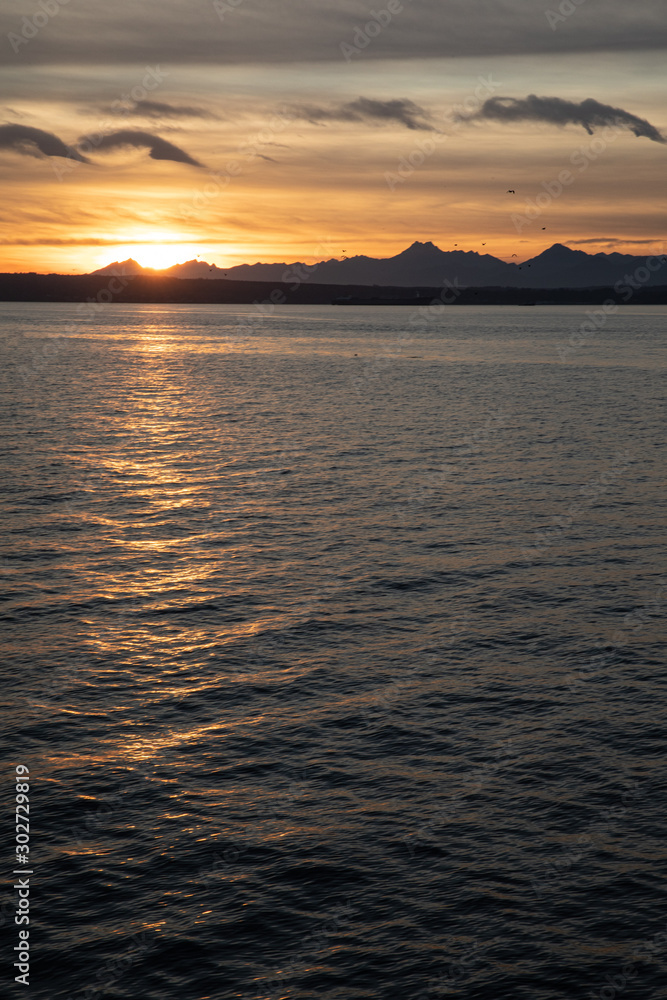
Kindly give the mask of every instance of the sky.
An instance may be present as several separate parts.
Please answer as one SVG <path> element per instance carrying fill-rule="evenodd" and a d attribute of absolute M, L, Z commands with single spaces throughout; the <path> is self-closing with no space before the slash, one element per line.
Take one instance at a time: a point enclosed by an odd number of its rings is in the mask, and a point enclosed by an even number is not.
<path fill-rule="evenodd" d="M 145 266 L 163 267 L 199 257 L 222 267 L 242 263 L 395 255 L 417 240 L 521 261 L 558 242 L 592 253 L 617 251 L 639 255 L 665 249 L 667 138 L 664 65 L 667 46 L 667 4 L 662 0 L 375 0 L 105 0 L 4 0 L 0 20 L 0 172 L 2 183 L 0 271 L 83 273 L 131 256 Z"/>

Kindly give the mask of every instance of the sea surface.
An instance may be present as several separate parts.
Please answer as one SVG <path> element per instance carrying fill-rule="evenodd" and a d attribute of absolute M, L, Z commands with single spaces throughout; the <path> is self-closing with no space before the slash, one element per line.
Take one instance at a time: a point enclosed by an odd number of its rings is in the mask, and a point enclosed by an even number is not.
<path fill-rule="evenodd" d="M 17 943 L 13 813 L 15 766 L 30 769 L 30 988 L 15 983 L 7 960 L 0 994 L 42 1000 L 377 1000 L 550 1000 L 667 998 L 667 889 L 665 857 L 667 710 L 664 617 L 667 594 L 665 396 L 667 307 L 625 307 L 589 321 L 584 307 L 298 307 L 1 303 L 0 320 L 3 491 L 2 578 L 5 882 L 0 920 L 6 957 Z"/>

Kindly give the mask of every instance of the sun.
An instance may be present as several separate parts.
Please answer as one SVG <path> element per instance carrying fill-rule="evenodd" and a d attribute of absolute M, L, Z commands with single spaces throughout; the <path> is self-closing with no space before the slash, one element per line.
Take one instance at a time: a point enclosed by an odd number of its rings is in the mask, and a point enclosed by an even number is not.
<path fill-rule="evenodd" d="M 112 262 L 122 263 L 129 260 L 135 260 L 141 267 L 162 270 L 190 261 L 197 261 L 203 264 L 229 266 L 230 259 L 233 263 L 243 263 L 246 255 L 238 244 L 231 242 L 189 242 L 173 231 L 152 231 L 148 232 L 123 234 L 125 242 L 121 239 L 113 243 L 105 241 L 104 247 L 91 256 L 95 268 L 105 268 Z"/>
<path fill-rule="evenodd" d="M 176 234 L 167 232 L 154 232 L 149 234 L 132 234 L 125 244 L 120 239 L 113 249 L 106 245 L 103 252 L 98 255 L 99 266 L 106 266 L 109 262 L 109 258 L 121 262 L 131 258 L 143 267 L 161 270 L 196 258 L 204 259 L 211 248 L 202 243 L 189 243 L 177 238 Z"/>
<path fill-rule="evenodd" d="M 195 247 L 186 247 L 182 245 L 158 244 L 137 245 L 132 256 L 143 268 L 163 269 L 196 257 L 197 251 Z"/>

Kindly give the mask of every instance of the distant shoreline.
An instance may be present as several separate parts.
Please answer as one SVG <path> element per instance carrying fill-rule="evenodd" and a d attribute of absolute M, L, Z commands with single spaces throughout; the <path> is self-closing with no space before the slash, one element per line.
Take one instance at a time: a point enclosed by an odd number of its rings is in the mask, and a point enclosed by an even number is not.
<path fill-rule="evenodd" d="M 667 285 L 636 288 L 630 300 L 610 287 L 564 288 L 460 287 L 452 294 L 441 287 L 382 287 L 358 285 L 335 285 L 304 282 L 298 284 L 248 281 L 170 278 L 159 276 L 104 275 L 10 274 L 0 274 L 0 302 L 42 302 L 180 304 L 260 304 L 269 312 L 278 304 L 391 305 L 414 307 L 456 305 L 598 305 L 610 300 L 617 304 L 650 305 L 667 305 Z"/>

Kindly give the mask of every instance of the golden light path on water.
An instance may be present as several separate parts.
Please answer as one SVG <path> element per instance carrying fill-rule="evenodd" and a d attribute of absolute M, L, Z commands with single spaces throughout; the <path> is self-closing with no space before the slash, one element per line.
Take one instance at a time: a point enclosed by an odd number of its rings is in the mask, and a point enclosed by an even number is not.
<path fill-rule="evenodd" d="M 102 672 L 112 688 L 125 689 L 128 679 L 126 660 L 133 680 L 141 686 L 143 705 L 214 691 L 219 684 L 206 663 L 224 647 L 245 640 L 250 642 L 267 628 L 277 629 L 295 620 L 293 613 L 258 613 L 253 619 L 203 626 L 184 622 L 183 626 L 163 625 L 166 616 L 196 595 L 197 607 L 218 600 L 231 564 L 237 577 L 247 573 L 243 542 L 237 543 L 232 511 L 217 515 L 222 520 L 213 528 L 200 520 L 203 508 L 207 518 L 206 492 L 217 489 L 225 467 L 239 460 L 238 446 L 220 425 L 214 431 L 219 463 L 194 459 L 202 433 L 197 426 L 201 396 L 192 397 L 192 381 L 185 383 L 179 359 L 183 338 L 166 335 L 160 327 L 147 325 L 141 338 L 133 341 L 131 363 L 122 373 L 123 404 L 113 415 L 113 447 L 100 453 L 102 480 L 112 485 L 116 501 L 97 520 L 99 537 L 107 548 L 124 552 L 123 560 L 115 566 L 106 558 L 90 560 L 85 569 L 90 594 L 115 608 L 114 613 L 87 617 L 84 621 L 86 643 L 95 661 L 111 660 L 116 665 Z M 226 729 L 217 723 L 206 730 L 179 729 L 160 739 L 124 743 L 124 755 L 139 763 L 175 747 Z M 231 472 L 227 481 L 245 484 L 248 472 Z M 262 502 L 252 503 L 253 518 L 263 517 Z M 263 670 L 249 665 L 249 673 L 261 682 Z M 204 356 L 213 348 L 205 343 L 200 350 Z M 221 545 L 226 554 L 222 564 L 218 554 Z M 260 723 L 261 718 L 246 721 L 249 726 Z"/>
<path fill-rule="evenodd" d="M 65 996 L 82 994 L 129 952 L 133 963 L 107 992 L 135 1000 L 137 996 L 189 997 L 196 967 L 198 996 L 420 998 L 434 979 L 481 997 L 558 999 L 598 991 L 637 942 L 664 924 L 657 876 L 664 847 L 664 310 L 621 309 L 603 336 L 576 349 L 566 365 L 557 356 L 583 316 L 574 308 L 451 309 L 407 345 L 404 311 L 325 307 L 278 310 L 260 323 L 252 307 L 110 306 L 75 336 L 53 340 L 71 323 L 71 304 L 3 307 L 26 332 L 8 345 L 10 529 L 3 538 L 11 667 L 2 675 L 28 758 L 34 762 L 40 832 L 40 952 Z M 664 955 L 641 973 L 654 994 L 664 982 Z M 464 963 L 472 941 L 488 942 L 486 953 Z M 11 383 L 9 371 L 28 371 L 29 385 Z M 459 962 L 467 978 L 448 983 L 448 971 Z"/>

